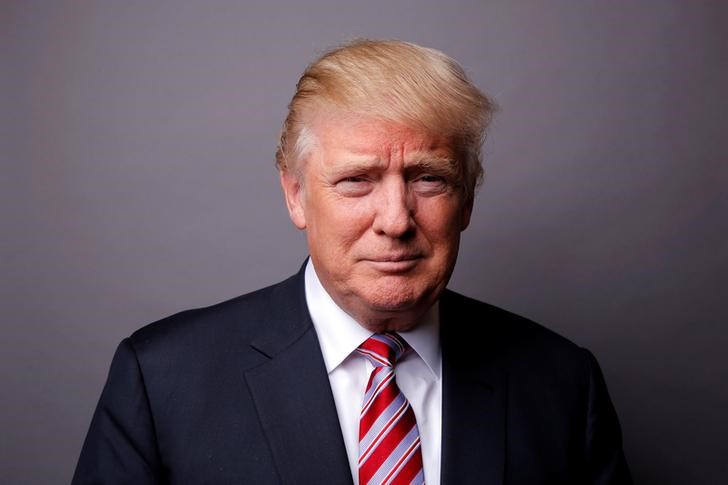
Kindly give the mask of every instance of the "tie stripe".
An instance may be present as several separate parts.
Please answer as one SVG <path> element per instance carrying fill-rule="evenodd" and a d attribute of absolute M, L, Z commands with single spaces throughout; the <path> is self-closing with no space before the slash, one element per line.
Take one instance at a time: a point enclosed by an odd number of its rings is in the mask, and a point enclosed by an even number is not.
<path fill-rule="evenodd" d="M 411 405 L 397 386 L 394 371 L 394 366 L 399 358 L 409 350 L 409 346 L 396 333 L 374 334 L 357 349 L 360 354 L 368 359 L 374 367 L 364 396 L 360 420 L 359 480 L 361 485 L 379 485 L 424 484 L 424 476 L 419 433 Z"/>
<path fill-rule="evenodd" d="M 369 412 L 361 417 L 360 422 L 360 449 L 364 449 L 379 436 L 387 432 L 392 425 L 396 424 L 406 410 L 408 404 L 403 395 L 400 393 L 394 396 L 391 401 L 381 403 L 382 407 L 381 412 L 377 414 L 376 410 Z"/>
<path fill-rule="evenodd" d="M 374 400 L 376 398 L 384 391 L 385 391 L 389 384 L 395 381 L 394 373 L 390 371 L 391 372 L 379 372 L 372 381 L 371 387 L 367 391 L 364 398 L 364 403 L 362 407 L 361 415 L 364 416 L 367 412 Z M 386 396 L 388 393 L 384 392 Z"/>
<path fill-rule="evenodd" d="M 359 462 L 361 463 L 367 458 L 374 447 L 379 445 L 383 439 L 387 438 L 389 433 L 394 426 L 398 425 L 400 420 L 406 412 L 408 403 L 404 402 L 400 398 L 387 408 L 388 413 L 380 415 L 372 425 L 365 435 L 360 436 L 360 457 Z"/>

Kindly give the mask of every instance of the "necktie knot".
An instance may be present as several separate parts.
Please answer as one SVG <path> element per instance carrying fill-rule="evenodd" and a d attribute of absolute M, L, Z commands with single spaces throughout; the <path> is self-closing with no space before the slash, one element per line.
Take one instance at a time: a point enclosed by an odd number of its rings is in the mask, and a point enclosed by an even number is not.
<path fill-rule="evenodd" d="M 393 367 L 397 362 L 410 348 L 404 339 L 396 333 L 386 333 L 374 334 L 357 348 L 357 352 L 364 356 L 376 367 Z"/>

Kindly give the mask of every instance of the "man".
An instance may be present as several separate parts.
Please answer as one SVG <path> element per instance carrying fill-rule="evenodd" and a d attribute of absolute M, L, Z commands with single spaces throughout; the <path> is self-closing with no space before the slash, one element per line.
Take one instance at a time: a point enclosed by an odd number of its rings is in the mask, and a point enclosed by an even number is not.
<path fill-rule="evenodd" d="M 180 313 L 139 330 L 120 344 L 79 461 L 73 483 L 292 483 L 567 484 L 631 484 L 623 455 L 618 422 L 597 364 L 591 354 L 534 323 L 444 289 L 455 264 L 461 232 L 469 225 L 475 188 L 481 176 L 480 149 L 493 106 L 452 60 L 440 52 L 397 41 L 358 41 L 326 54 L 303 73 L 283 128 L 277 159 L 285 200 L 293 223 L 306 232 L 310 257 L 298 274 L 279 284 L 212 307 Z"/>

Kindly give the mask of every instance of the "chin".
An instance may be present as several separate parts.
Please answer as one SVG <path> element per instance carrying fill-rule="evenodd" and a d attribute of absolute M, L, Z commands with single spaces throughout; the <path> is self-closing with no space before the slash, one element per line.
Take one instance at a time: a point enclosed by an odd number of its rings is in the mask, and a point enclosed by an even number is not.
<path fill-rule="evenodd" d="M 388 285 L 372 288 L 365 294 L 363 299 L 373 310 L 381 312 L 391 312 L 396 313 L 409 311 L 416 307 L 421 305 L 423 300 L 425 299 L 421 293 L 405 288 L 401 286 L 397 287 Z"/>
<path fill-rule="evenodd" d="M 383 288 L 377 288 L 377 292 L 371 292 L 362 299 L 364 310 L 358 319 L 365 328 L 375 332 L 394 331 L 406 331 L 416 326 L 422 316 L 434 302 L 430 292 L 424 292 L 404 291 L 401 287 L 395 290 L 388 291 Z"/>

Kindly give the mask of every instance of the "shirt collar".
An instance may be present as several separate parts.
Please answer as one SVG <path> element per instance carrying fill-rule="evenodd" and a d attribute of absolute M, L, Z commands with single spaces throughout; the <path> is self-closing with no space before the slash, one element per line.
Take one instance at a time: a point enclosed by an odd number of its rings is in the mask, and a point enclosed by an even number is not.
<path fill-rule="evenodd" d="M 305 292 L 307 305 L 317 334 L 328 374 L 336 368 L 373 333 L 360 325 L 348 314 L 338 306 L 323 287 L 317 275 L 310 257 L 305 268 Z M 440 378 L 441 356 L 439 337 L 439 316 L 437 301 L 426 313 L 420 323 L 411 330 L 399 333 L 427 365 L 435 378 Z"/>

